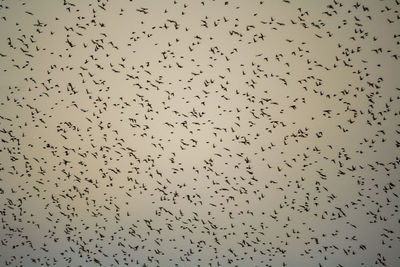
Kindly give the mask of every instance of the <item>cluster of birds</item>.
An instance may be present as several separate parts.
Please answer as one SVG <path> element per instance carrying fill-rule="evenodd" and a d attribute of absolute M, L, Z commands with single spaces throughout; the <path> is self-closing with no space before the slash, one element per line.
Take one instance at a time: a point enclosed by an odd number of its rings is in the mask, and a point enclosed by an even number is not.
<path fill-rule="evenodd" d="M 103 0 L 80 1 L 72 0 L 20 1 L 4 0 L 0 5 L 0 266 L 400 266 L 399 166 L 400 162 L 400 80 L 398 75 L 400 52 L 400 4 L 398 0 L 376 1 L 327 0 L 315 2 L 287 0 L 256 1 L 208 0 L 185 1 Z"/>

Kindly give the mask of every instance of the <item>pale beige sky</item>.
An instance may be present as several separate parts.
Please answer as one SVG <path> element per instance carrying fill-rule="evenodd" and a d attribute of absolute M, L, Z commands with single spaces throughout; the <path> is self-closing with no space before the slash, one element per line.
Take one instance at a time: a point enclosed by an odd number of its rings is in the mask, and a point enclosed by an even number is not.
<path fill-rule="evenodd" d="M 63 1 L 38 0 L 34 1 L 3 1 L 0 5 L 0 186 L 1 222 L 0 265 L 23 266 L 99 266 L 264 266 L 352 266 L 399 265 L 399 167 L 399 95 L 400 81 L 396 71 L 399 67 L 399 4 L 395 1 L 210 1 Z"/>

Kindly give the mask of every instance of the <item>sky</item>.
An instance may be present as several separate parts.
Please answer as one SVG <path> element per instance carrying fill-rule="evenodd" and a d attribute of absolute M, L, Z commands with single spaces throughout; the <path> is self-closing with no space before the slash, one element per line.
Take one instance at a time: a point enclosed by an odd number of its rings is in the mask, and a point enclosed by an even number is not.
<path fill-rule="evenodd" d="M 400 264 L 399 169 L 399 120 L 400 80 L 397 73 L 399 66 L 399 3 L 395 1 L 183 1 L 105 0 L 91 1 L 5 1 L 0 2 L 0 232 L 0 265 L 15 266 L 358 266 L 396 266 Z"/>

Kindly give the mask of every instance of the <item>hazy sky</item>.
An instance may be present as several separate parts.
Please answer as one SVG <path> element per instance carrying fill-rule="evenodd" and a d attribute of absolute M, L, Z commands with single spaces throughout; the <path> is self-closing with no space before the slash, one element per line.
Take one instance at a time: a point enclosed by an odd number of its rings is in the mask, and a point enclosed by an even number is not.
<path fill-rule="evenodd" d="M 0 266 L 241 266 L 400 266 L 399 167 L 399 120 L 400 80 L 398 76 L 400 49 L 399 3 L 395 1 L 146 1 L 142 0 L 90 1 L 6 1 L 0 1 L 0 201 L 1 208 L 0 249 Z"/>

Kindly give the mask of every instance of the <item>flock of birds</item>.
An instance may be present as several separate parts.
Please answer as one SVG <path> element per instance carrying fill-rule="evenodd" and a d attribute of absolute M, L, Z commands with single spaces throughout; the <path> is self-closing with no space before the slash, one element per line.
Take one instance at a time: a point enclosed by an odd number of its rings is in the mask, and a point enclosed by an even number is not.
<path fill-rule="evenodd" d="M 25 1 L 2 0 L 0 7 L 0 266 L 367 266 L 400 266 L 399 166 L 400 162 L 400 79 L 398 75 L 400 54 L 400 4 L 399 0 L 361 1 L 328 0 L 320 1 L 269 0 L 247 1 L 219 0 L 188 1 L 100 0 L 83 1 L 69 0 Z"/>

